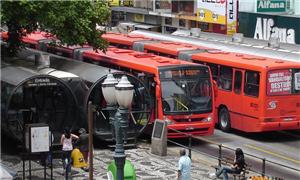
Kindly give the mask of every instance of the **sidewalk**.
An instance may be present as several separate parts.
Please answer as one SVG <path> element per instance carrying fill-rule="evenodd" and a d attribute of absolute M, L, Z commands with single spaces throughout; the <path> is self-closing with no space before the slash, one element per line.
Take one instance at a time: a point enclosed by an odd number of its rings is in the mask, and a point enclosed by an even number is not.
<path fill-rule="evenodd" d="M 126 150 L 127 159 L 131 161 L 135 168 L 138 180 L 177 180 L 177 165 L 179 157 L 179 147 L 168 147 L 168 155 L 162 157 L 151 154 L 151 150 L 149 144 L 142 143 L 138 145 L 137 149 Z M 218 164 L 216 160 L 209 159 L 196 153 L 192 153 L 192 165 L 191 176 L 193 180 L 208 180 L 208 173 L 215 170 L 209 166 Z M 106 149 L 98 150 L 100 149 L 94 151 L 94 179 L 98 180 L 107 179 L 106 175 L 107 169 L 108 164 L 113 160 L 113 151 Z M 7 156 L 2 154 L 1 161 L 5 164 L 18 172 L 18 177 L 22 178 L 22 162 L 18 157 Z M 53 179 L 63 179 L 63 170 L 61 160 L 55 159 L 53 163 Z M 32 164 L 32 179 L 43 179 L 43 167 L 34 161 Z M 83 170 L 79 169 L 72 168 L 72 176 L 74 180 L 79 180 L 88 179 L 88 172 L 84 172 Z M 47 179 L 51 178 L 50 177 L 50 170 L 48 167 L 47 172 Z M 26 163 L 26 168 L 28 171 L 28 160 Z M 30 172 L 26 171 L 26 176 L 28 176 Z"/>

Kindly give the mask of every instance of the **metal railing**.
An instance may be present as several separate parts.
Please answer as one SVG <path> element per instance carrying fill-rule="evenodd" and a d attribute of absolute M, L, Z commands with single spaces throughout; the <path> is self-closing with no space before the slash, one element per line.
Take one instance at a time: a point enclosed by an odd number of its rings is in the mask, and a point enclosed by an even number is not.
<path fill-rule="evenodd" d="M 218 165 L 221 166 L 222 162 L 225 162 L 223 157 L 224 149 L 231 150 L 229 151 L 235 152 L 235 149 L 226 146 L 222 144 L 219 144 L 199 136 L 194 136 L 188 133 L 182 132 L 175 129 L 171 128 L 168 127 L 168 129 L 186 136 L 188 139 L 188 144 L 187 146 L 174 141 L 169 139 L 167 141 L 178 146 L 188 149 L 189 153 L 189 156 L 192 160 L 192 151 L 206 156 L 214 159 L 218 160 Z M 275 177 L 271 175 L 266 173 L 266 168 L 267 164 L 271 164 L 285 168 L 299 173 L 300 169 L 299 169 L 292 167 L 276 162 L 269 160 L 265 158 L 259 157 L 252 154 L 246 153 L 244 153 L 244 155 L 261 161 L 262 165 L 260 170 L 256 170 L 251 167 L 251 164 L 247 163 L 247 165 L 250 165 L 249 171 L 262 176 L 270 178 L 276 180 L 281 180 L 283 179 L 279 177 Z M 198 140 L 200 140 L 218 147 L 218 154 L 217 156 L 205 153 L 192 147 L 192 143 L 193 139 Z"/>

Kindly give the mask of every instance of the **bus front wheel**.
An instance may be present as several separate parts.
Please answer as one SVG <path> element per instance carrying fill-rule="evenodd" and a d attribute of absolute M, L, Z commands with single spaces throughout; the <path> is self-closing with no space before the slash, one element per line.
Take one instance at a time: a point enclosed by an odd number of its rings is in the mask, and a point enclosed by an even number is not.
<path fill-rule="evenodd" d="M 228 110 L 226 108 L 222 108 L 219 113 L 219 123 L 218 121 L 220 129 L 225 132 L 229 132 L 231 128 L 230 117 Z"/>

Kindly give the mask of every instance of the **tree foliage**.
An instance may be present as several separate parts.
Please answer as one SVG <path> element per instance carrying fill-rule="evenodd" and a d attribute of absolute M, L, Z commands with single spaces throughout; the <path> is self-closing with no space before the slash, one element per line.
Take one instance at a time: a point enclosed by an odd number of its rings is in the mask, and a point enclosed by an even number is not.
<path fill-rule="evenodd" d="M 20 1 L 1 1 L 1 23 L 6 25 L 8 28 L 9 41 L 8 39 L 9 54 L 15 54 L 22 45 L 20 39 L 27 34 L 38 29 L 42 30 L 46 30 L 61 40 L 61 44 L 74 45 L 81 45 L 88 43 L 96 49 L 106 50 L 107 42 L 99 37 L 105 32 L 96 30 L 97 23 L 99 25 L 104 25 L 107 23 L 110 13 L 106 3 L 102 0 L 66 1 L 36 1 L 22 0 Z"/>

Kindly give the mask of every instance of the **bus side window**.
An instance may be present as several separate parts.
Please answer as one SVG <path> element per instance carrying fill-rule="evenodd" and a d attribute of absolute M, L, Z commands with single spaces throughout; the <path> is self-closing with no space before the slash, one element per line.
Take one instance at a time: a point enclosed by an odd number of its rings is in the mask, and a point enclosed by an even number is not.
<path fill-rule="evenodd" d="M 250 71 L 246 71 L 245 78 L 245 82 L 244 93 L 247 95 L 258 97 L 259 93 L 259 87 L 260 77 L 259 72 Z"/>
<path fill-rule="evenodd" d="M 232 68 L 224 66 L 221 66 L 220 69 L 220 77 L 218 83 L 219 87 L 222 89 L 231 91 L 232 90 L 232 86 L 233 72 Z"/>
<path fill-rule="evenodd" d="M 235 71 L 234 86 L 234 91 L 236 94 L 240 94 L 241 93 L 242 79 L 242 72 L 240 71 Z"/>
<path fill-rule="evenodd" d="M 124 45 L 120 44 L 116 47 L 123 49 L 129 49 L 131 48 L 127 45 Z"/>
<path fill-rule="evenodd" d="M 207 63 L 207 64 L 210 68 L 212 74 L 213 80 L 215 80 L 217 83 L 218 76 L 219 72 L 218 74 L 219 69 L 218 71 L 218 65 L 214 64 Z"/>

